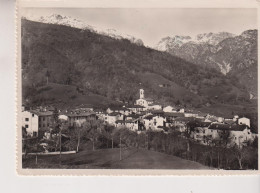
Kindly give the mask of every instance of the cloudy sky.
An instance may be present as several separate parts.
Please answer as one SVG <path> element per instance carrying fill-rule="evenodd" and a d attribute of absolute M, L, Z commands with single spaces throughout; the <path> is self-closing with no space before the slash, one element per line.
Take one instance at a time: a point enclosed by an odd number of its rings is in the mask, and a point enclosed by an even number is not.
<path fill-rule="evenodd" d="M 132 35 L 143 40 L 146 46 L 154 46 L 162 38 L 167 36 L 182 35 L 187 35 L 194 36 L 200 33 L 215 32 L 227 31 L 235 34 L 239 34 L 245 30 L 257 28 L 257 9 L 242 9 L 232 8 L 228 9 L 216 8 L 204 8 L 200 9 L 184 8 L 151 8 L 147 9 L 143 8 L 89 8 L 80 9 L 82 8 L 60 8 L 62 9 L 54 8 L 50 9 L 44 8 L 27 8 L 22 11 L 22 16 L 31 17 L 48 16 L 52 14 L 59 14 L 69 16 L 81 20 L 90 25 L 98 28 L 115 29 L 122 33 Z"/>

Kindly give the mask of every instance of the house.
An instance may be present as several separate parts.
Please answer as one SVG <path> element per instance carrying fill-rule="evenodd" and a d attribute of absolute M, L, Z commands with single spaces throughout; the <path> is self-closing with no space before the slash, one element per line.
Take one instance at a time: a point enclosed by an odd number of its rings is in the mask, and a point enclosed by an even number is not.
<path fill-rule="evenodd" d="M 37 114 L 33 113 L 32 113 L 29 111 L 24 111 L 21 113 L 22 121 L 22 127 L 25 128 L 26 134 L 29 136 L 34 137 L 38 136 L 39 126 L 39 118 Z"/>
<path fill-rule="evenodd" d="M 147 108 L 148 106 L 153 104 L 153 100 L 149 98 L 144 98 L 144 90 L 142 89 L 139 90 L 140 96 L 140 98 L 136 100 L 136 105 L 139 105 Z"/>
<path fill-rule="evenodd" d="M 191 131 L 191 137 L 196 141 L 200 143 L 205 145 L 208 144 L 209 141 L 207 140 L 209 139 L 208 136 L 208 128 L 211 123 L 209 122 L 200 122 L 196 121 L 195 127 L 193 131 Z"/>
<path fill-rule="evenodd" d="M 61 112 L 59 116 L 59 119 L 62 120 L 68 121 L 69 117 Z"/>
<path fill-rule="evenodd" d="M 193 113 L 189 112 L 185 112 L 184 115 L 184 117 L 198 117 L 198 114 Z"/>
<path fill-rule="evenodd" d="M 168 117 L 172 119 L 174 119 L 178 117 L 184 117 L 184 113 L 172 112 L 166 112 L 165 111 L 164 116 Z"/>
<path fill-rule="evenodd" d="M 48 130 L 53 123 L 53 112 L 49 111 L 48 112 L 45 108 L 44 110 L 31 110 L 30 112 L 38 115 L 39 121 L 38 120 L 39 124 L 39 130 Z"/>
<path fill-rule="evenodd" d="M 53 112 L 49 111 L 48 111 L 44 108 L 40 108 L 40 109 L 25 111 L 22 112 L 22 125 L 25 129 L 27 133 L 27 135 L 32 136 L 38 136 L 40 130 L 44 131 L 45 130 L 49 130 L 51 125 L 53 124 Z"/>
<path fill-rule="evenodd" d="M 167 106 L 163 108 L 163 111 L 166 112 L 177 112 L 175 108 L 171 106 Z"/>
<path fill-rule="evenodd" d="M 127 121 L 121 120 L 116 120 L 115 123 L 115 127 L 124 127 L 133 131 L 138 131 L 138 125 L 139 127 L 138 120 L 125 120 Z"/>
<path fill-rule="evenodd" d="M 124 120 L 124 115 L 118 112 L 113 112 L 109 114 L 105 117 L 105 122 L 107 122 L 107 123 L 112 125 L 116 125 L 116 121 L 120 120 Z"/>
<path fill-rule="evenodd" d="M 238 123 L 239 125 L 243 125 L 243 124 L 248 126 L 249 128 L 250 126 L 250 119 L 249 119 L 245 117 L 241 117 L 243 118 L 238 118 Z"/>
<path fill-rule="evenodd" d="M 138 120 L 126 120 L 125 123 L 126 127 L 131 130 L 136 131 L 138 130 Z"/>
<path fill-rule="evenodd" d="M 138 114 L 132 114 L 127 116 L 126 115 L 125 120 L 135 120 L 140 118 L 140 115 Z"/>
<path fill-rule="evenodd" d="M 180 113 L 184 113 L 186 111 L 184 110 L 186 109 L 182 108 L 177 111 Z"/>
<path fill-rule="evenodd" d="M 116 126 L 114 127 L 125 127 L 125 125 L 126 125 L 124 120 L 116 120 L 114 125 Z"/>
<path fill-rule="evenodd" d="M 106 118 L 108 114 L 105 110 L 101 109 L 96 109 L 93 111 L 97 114 L 96 115 L 98 118 L 99 119 L 104 121 L 105 120 L 105 116 Z"/>
<path fill-rule="evenodd" d="M 238 115 L 234 115 L 233 120 L 235 123 L 239 118 L 239 116 Z"/>
<path fill-rule="evenodd" d="M 182 116 L 184 117 L 177 117 L 173 119 L 172 124 L 172 128 L 173 126 L 175 130 L 180 132 L 183 133 L 187 131 L 187 123 L 188 123 L 195 120 L 195 118 L 191 117 L 186 117 Z"/>
<path fill-rule="evenodd" d="M 198 112 L 195 117 L 200 119 L 204 119 L 208 117 L 208 114 L 206 113 Z"/>
<path fill-rule="evenodd" d="M 88 110 L 83 110 L 77 109 L 75 110 L 71 110 L 66 112 L 65 114 L 68 118 L 69 125 L 72 126 L 78 125 L 76 126 L 82 126 L 83 123 L 90 120 L 97 120 L 97 117 L 94 111 Z"/>
<path fill-rule="evenodd" d="M 163 107 L 159 104 L 151 104 L 150 106 L 149 104 L 147 108 L 150 110 L 161 110 L 162 108 Z"/>
<path fill-rule="evenodd" d="M 144 116 L 143 122 L 144 120 L 144 125 L 146 129 L 150 129 L 157 130 L 159 129 L 158 126 L 166 126 L 166 117 L 159 115 L 149 115 L 145 117 Z"/>
<path fill-rule="evenodd" d="M 81 110 L 90 111 L 94 111 L 94 109 L 92 105 L 90 104 L 82 104 L 78 106 L 74 109 L 77 110 Z"/>
<path fill-rule="evenodd" d="M 230 132 L 230 137 L 229 135 L 230 140 L 229 145 L 232 146 L 235 144 L 239 147 L 241 148 L 242 146 L 246 145 L 246 143 L 253 140 L 254 138 L 250 129 L 247 125 L 243 124 L 244 125 L 232 125 L 215 123 L 213 124 L 211 124 L 208 129 L 209 129 L 209 133 L 211 134 L 212 139 L 219 139 L 221 138 L 221 134 L 219 134 L 223 131 L 227 131 Z"/>
<path fill-rule="evenodd" d="M 146 110 L 146 108 L 140 105 L 128 105 L 126 108 L 130 110 L 132 113 L 137 113 L 135 114 L 140 113 Z"/>
<path fill-rule="evenodd" d="M 127 116 L 128 115 L 130 114 L 130 110 L 125 107 L 110 107 L 107 109 L 107 113 L 110 114 L 110 113 L 117 112 Z"/>

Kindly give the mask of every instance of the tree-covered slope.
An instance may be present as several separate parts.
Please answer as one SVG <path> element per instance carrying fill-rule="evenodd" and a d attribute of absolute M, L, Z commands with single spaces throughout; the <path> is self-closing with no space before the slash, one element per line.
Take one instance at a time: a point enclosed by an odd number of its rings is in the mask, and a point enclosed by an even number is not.
<path fill-rule="evenodd" d="M 172 55 L 134 44 L 125 39 L 117 40 L 110 37 L 98 34 L 88 30 L 83 30 L 65 26 L 59 25 L 38 23 L 23 19 L 22 24 L 22 71 L 24 100 L 29 101 L 33 101 L 31 93 L 32 88 L 36 89 L 45 86 L 47 82 L 65 85 L 73 85 L 82 93 L 92 93 L 106 97 L 111 100 L 117 99 L 127 101 L 134 101 L 138 96 L 138 88 L 145 88 L 145 95 L 158 101 L 164 103 L 178 103 L 195 106 L 210 103 L 234 103 L 249 100 L 249 95 L 245 88 L 235 81 L 233 81 L 216 70 L 199 67 Z"/>

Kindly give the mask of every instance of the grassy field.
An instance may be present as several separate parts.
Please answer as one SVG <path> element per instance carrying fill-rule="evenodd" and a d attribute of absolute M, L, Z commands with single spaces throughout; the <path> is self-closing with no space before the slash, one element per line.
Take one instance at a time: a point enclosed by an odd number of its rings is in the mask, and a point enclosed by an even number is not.
<path fill-rule="evenodd" d="M 23 168 L 57 168 L 80 169 L 208 169 L 207 167 L 200 164 L 192 161 L 186 160 L 173 156 L 158 152 L 150 151 L 143 149 L 130 148 L 126 149 L 122 149 L 122 159 L 120 162 L 120 150 L 117 148 L 113 149 L 104 149 L 93 151 L 83 151 L 76 154 L 64 155 L 61 156 L 61 165 L 59 165 L 59 155 L 51 156 L 46 155 L 37 157 L 37 166 L 35 160 L 35 156 L 29 156 L 23 159 Z"/>

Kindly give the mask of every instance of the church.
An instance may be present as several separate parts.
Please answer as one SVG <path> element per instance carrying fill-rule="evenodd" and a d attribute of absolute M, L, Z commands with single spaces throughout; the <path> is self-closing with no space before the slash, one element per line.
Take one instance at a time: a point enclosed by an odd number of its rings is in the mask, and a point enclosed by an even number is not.
<path fill-rule="evenodd" d="M 144 90 L 142 89 L 139 90 L 140 96 L 140 98 L 136 100 L 136 105 L 140 105 L 147 108 L 148 106 L 153 104 L 153 100 L 149 98 L 145 98 L 144 95 Z"/>

